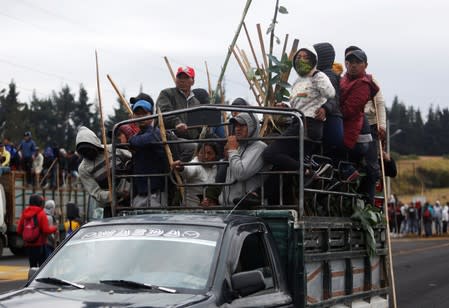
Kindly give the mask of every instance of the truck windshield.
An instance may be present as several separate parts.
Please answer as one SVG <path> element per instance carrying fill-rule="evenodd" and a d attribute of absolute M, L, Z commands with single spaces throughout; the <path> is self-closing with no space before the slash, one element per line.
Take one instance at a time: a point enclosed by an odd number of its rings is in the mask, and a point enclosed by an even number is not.
<path fill-rule="evenodd" d="M 36 278 L 53 277 L 86 285 L 92 283 L 97 284 L 105 280 L 125 280 L 177 289 L 178 291 L 187 289 L 200 290 L 206 288 L 214 260 L 219 246 L 217 242 L 221 236 L 221 228 L 180 225 L 143 225 L 107 225 L 83 228 L 66 243 L 41 271 Z"/>

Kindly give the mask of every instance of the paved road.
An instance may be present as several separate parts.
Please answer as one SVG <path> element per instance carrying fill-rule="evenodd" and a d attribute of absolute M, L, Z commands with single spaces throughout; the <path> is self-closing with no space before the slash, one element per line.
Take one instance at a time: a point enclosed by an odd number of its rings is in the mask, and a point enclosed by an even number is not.
<path fill-rule="evenodd" d="M 449 237 L 426 239 L 422 238 L 404 239 L 393 239 L 392 244 L 393 259 L 395 275 L 397 300 L 399 308 L 444 308 L 449 307 Z M 28 262 L 27 258 L 14 256 L 9 252 L 5 251 L 4 257 L 0 257 L 0 292 L 4 292 L 10 290 L 19 288 L 25 283 L 28 270 Z"/>
<path fill-rule="evenodd" d="M 393 260 L 396 284 L 396 290 L 399 308 L 444 308 L 449 307 L 449 237 L 444 238 L 426 239 L 409 239 L 393 240 Z"/>

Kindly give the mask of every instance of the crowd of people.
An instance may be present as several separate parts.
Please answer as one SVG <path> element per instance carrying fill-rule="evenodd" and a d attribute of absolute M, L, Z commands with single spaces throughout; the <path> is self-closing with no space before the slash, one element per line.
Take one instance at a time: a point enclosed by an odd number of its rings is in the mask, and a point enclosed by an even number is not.
<path fill-rule="evenodd" d="M 298 77 L 293 85 L 289 102 L 275 104 L 280 108 L 292 108 L 301 111 L 305 129 L 304 162 L 299 161 L 299 139 L 280 139 L 268 144 L 253 138 L 258 137 L 261 122 L 252 112 L 234 113 L 228 124 L 229 136 L 220 125 L 204 134 L 199 127 L 190 128 L 188 114 L 182 113 L 163 117 L 163 123 L 170 133 L 162 137 L 158 121 L 147 119 L 119 126 L 116 138 L 129 147 L 118 149 L 116 155 L 118 170 L 133 170 L 132 196 L 128 196 L 131 188 L 122 180 L 117 184 L 117 199 L 130 198 L 133 207 L 162 205 L 165 198 L 169 205 L 179 204 L 180 200 L 164 178 L 171 169 L 184 179 L 188 193 L 182 204 L 189 206 L 227 204 L 246 202 L 260 203 L 260 189 L 264 181 L 255 175 L 267 170 L 296 171 L 304 164 L 306 177 L 313 179 L 330 169 L 337 170 L 339 180 L 343 182 L 353 182 L 360 178 L 359 192 L 364 195 L 368 203 L 374 204 L 375 185 L 380 176 L 379 142 L 385 139 L 386 118 L 385 103 L 378 83 L 371 75 L 366 73 L 368 62 L 366 53 L 360 47 L 352 46 L 345 49 L 345 63 L 346 71 L 343 75 L 335 61 L 335 51 L 331 43 L 320 43 L 310 47 L 300 48 L 293 57 L 293 67 Z M 161 91 L 156 101 L 143 92 L 129 100 L 134 118 L 148 117 L 157 111 L 168 112 L 209 103 L 208 92 L 201 89 L 192 89 L 195 81 L 195 70 L 190 67 L 179 67 L 176 73 L 175 86 Z M 107 179 L 108 171 L 105 159 L 112 156 L 112 147 L 108 145 L 106 151 L 97 136 L 88 127 L 81 127 L 76 137 L 76 150 L 83 159 L 79 167 L 80 180 L 85 188 L 105 208 L 111 201 Z M 187 142 L 170 146 L 174 162 L 170 163 L 162 141 L 165 137 Z M 293 118 L 282 133 L 285 137 L 298 135 L 299 121 Z M 198 140 L 208 136 L 225 138 L 225 144 Z M 314 154 L 321 154 L 330 158 L 329 163 L 316 163 L 313 159 Z M 231 105 L 252 105 L 242 98 L 236 98 Z M 210 184 L 227 183 L 222 188 Z M 268 177 L 271 189 L 280 185 L 272 185 Z M 218 163 L 226 160 L 227 165 Z M 340 164 L 346 160 L 350 164 Z M 361 172 L 367 176 L 360 177 Z"/>
<path fill-rule="evenodd" d="M 413 235 L 418 236 L 424 235 L 426 237 L 448 235 L 449 208 L 449 201 L 442 205 L 440 201 L 436 200 L 434 205 L 427 201 L 422 203 L 421 201 L 417 200 L 409 203 L 397 202 L 393 195 L 388 202 L 389 216 L 389 225 L 391 233 L 397 236 Z"/>
<path fill-rule="evenodd" d="M 7 135 L 0 144 L 0 158 L 1 164 L 0 171 L 0 175 L 16 170 L 25 172 L 25 182 L 27 186 L 32 186 L 36 188 L 46 188 L 53 189 L 66 184 L 76 184 L 78 177 L 78 167 L 81 160 L 80 156 L 74 151 L 67 151 L 63 148 L 59 148 L 56 143 L 49 144 L 45 148 L 39 147 L 33 139 L 31 131 L 26 131 L 22 139 L 16 146 Z"/>

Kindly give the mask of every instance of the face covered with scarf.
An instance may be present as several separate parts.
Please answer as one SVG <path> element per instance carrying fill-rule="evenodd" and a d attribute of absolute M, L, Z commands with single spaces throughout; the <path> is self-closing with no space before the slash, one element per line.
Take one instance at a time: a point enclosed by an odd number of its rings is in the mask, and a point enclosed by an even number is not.
<path fill-rule="evenodd" d="M 294 67 L 298 74 L 303 77 L 308 75 L 316 65 L 316 57 L 313 53 L 306 49 L 302 49 L 296 54 L 295 59 Z"/>

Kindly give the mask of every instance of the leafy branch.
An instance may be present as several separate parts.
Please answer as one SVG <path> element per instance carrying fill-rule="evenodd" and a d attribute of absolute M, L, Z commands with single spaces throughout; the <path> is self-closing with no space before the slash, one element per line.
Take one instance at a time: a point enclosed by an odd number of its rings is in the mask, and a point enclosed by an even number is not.
<path fill-rule="evenodd" d="M 385 223 L 383 215 L 379 209 L 371 205 L 363 205 L 354 207 L 354 212 L 351 217 L 352 220 L 359 222 L 364 232 L 364 239 L 365 241 L 367 254 L 371 257 L 376 255 L 376 241 L 373 228 L 383 223 Z"/>

